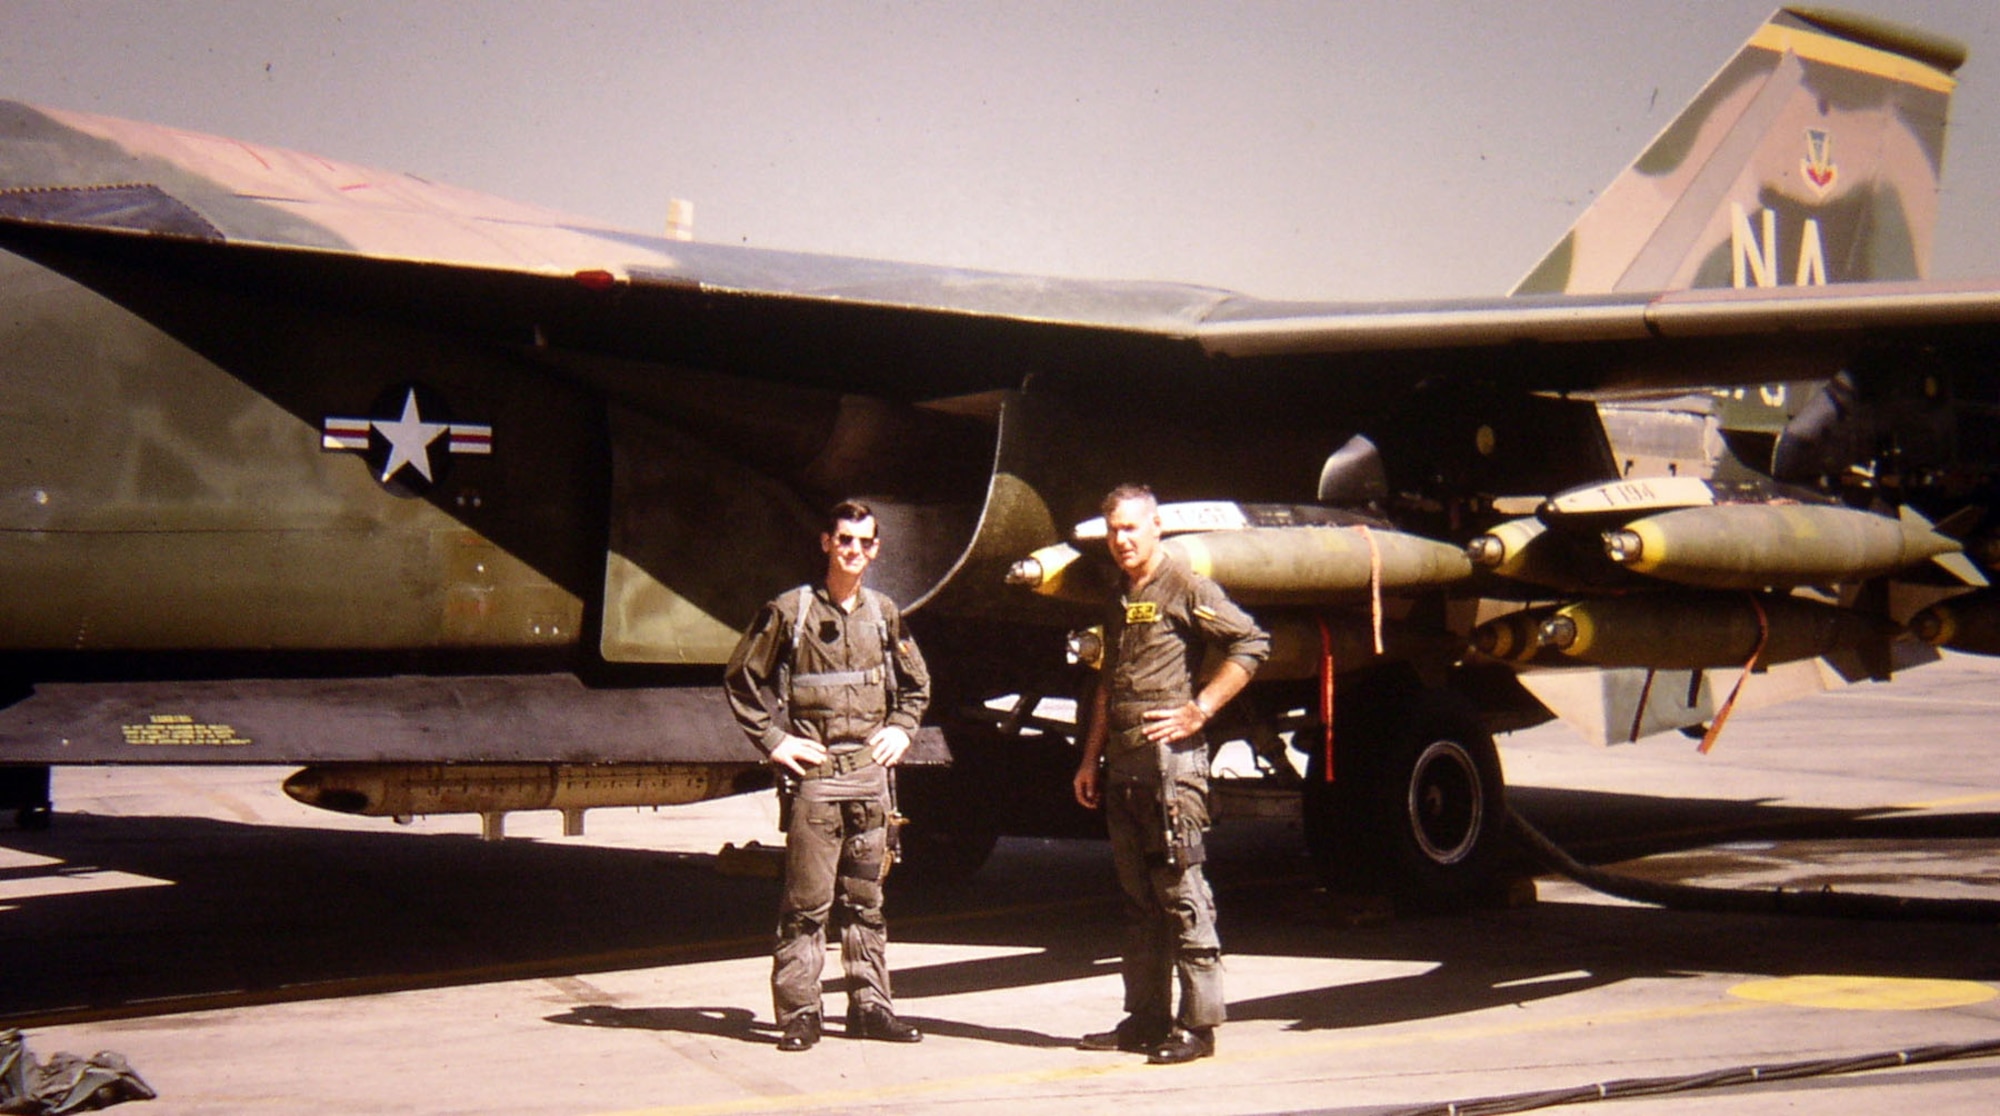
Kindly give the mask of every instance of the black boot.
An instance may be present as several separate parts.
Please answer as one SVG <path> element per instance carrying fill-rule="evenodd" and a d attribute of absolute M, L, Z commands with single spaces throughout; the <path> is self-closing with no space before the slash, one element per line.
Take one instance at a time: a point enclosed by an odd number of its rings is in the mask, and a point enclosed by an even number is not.
<path fill-rule="evenodd" d="M 806 1012 L 795 1016 L 785 1025 L 777 1049 L 783 1052 L 799 1052 L 809 1049 L 818 1043 L 822 1034 L 821 1016 L 814 1012 Z"/>
<path fill-rule="evenodd" d="M 1215 1049 L 1215 1031 L 1213 1027 L 1197 1028 L 1177 1027 L 1167 1039 L 1151 1052 L 1148 1058 L 1149 1063 L 1163 1065 L 1182 1064 L 1213 1056 Z"/>
<path fill-rule="evenodd" d="M 1171 1029 L 1165 1021 L 1147 1021 L 1129 1015 L 1110 1031 L 1084 1035 L 1077 1043 L 1078 1049 L 1093 1051 L 1119 1051 L 1133 1053 L 1150 1053 L 1169 1038 Z"/>
<path fill-rule="evenodd" d="M 916 1043 L 923 1039 L 922 1033 L 915 1027 L 902 1021 L 886 1005 L 876 1004 L 862 1005 L 850 1003 L 847 1020 L 847 1035 L 852 1038 L 862 1038 L 901 1043 Z"/>

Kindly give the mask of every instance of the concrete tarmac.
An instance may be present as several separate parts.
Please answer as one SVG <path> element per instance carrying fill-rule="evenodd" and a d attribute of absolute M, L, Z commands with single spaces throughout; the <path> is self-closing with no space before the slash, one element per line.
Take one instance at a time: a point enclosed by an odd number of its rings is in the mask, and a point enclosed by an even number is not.
<path fill-rule="evenodd" d="M 1175 1068 L 1072 1047 L 1119 1017 L 1118 916 L 1108 850 L 1101 842 L 1008 840 L 968 883 L 929 893 L 892 886 L 890 955 L 900 1011 L 927 1033 L 915 1047 L 829 1037 L 808 1054 L 778 1054 L 766 982 L 778 887 L 757 856 L 718 858 L 723 845 L 779 841 L 770 795 L 654 811 L 592 811 L 585 837 L 563 838 L 555 814 L 510 816 L 507 840 L 482 843 L 474 817 L 427 817 L 408 827 L 317 812 L 285 799 L 270 768 L 58 768 L 51 831 L 0 830 L 0 1027 L 21 1027 L 34 1055 L 120 1051 L 160 1094 L 136 1113 L 849 1113 L 904 1112 L 1389 1113 L 1616 1081 L 2000 1043 L 2000 931 L 1993 922 L 1871 921 L 1671 910 L 1612 899 L 1551 875 L 1536 880 L 1539 901 L 1505 910 L 1381 921 L 1316 887 L 1292 824 L 1253 822 L 1218 831 L 1211 871 L 1221 906 L 1230 1012 L 1217 1058 Z M 1954 656 L 1901 677 L 1735 718 L 1710 756 L 1677 735 L 1601 750 L 1552 725 L 1501 740 L 1513 805 L 1581 858 L 1654 880 L 2000 900 L 2000 663 Z M 2000 1057 L 1980 1056 L 1598 1103 L 1603 1112 L 1986 1114 L 2000 1095 Z M 832 953 L 827 1010 L 836 1021 L 845 1006 Z"/>

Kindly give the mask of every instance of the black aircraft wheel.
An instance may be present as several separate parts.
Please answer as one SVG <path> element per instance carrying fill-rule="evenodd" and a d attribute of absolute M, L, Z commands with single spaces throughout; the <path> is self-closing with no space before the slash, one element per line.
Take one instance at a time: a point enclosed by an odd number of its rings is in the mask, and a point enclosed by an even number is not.
<path fill-rule="evenodd" d="M 1382 809 L 1390 888 L 1399 898 L 1421 907 L 1452 907 L 1490 899 L 1499 883 L 1496 863 L 1504 841 L 1504 786 L 1497 749 L 1474 715 L 1440 695 L 1427 695 L 1405 733 L 1388 743 L 1378 770 L 1377 803 Z"/>
<path fill-rule="evenodd" d="M 902 859 L 889 878 L 894 882 L 919 886 L 951 884 L 965 880 L 983 866 L 997 844 L 998 836 L 995 832 L 931 826 L 912 821 L 901 834 Z"/>
<path fill-rule="evenodd" d="M 1497 750 L 1475 715 L 1447 694 L 1428 692 L 1413 697 L 1414 711 L 1393 712 L 1388 701 L 1341 721 L 1333 785 L 1309 769 L 1304 809 L 1307 847 L 1330 888 L 1393 896 L 1402 905 L 1424 910 L 1452 909 L 1494 900 L 1504 883 L 1497 868 L 1504 842 L 1504 786 Z"/>
<path fill-rule="evenodd" d="M 1408 778 L 1405 820 L 1417 849 L 1427 864 L 1447 867 L 1471 857 L 1484 820 L 1485 802 L 1475 759 L 1463 743 L 1455 740 L 1437 740 L 1424 747 L 1412 765 Z"/>
<path fill-rule="evenodd" d="M 910 886 L 946 885 L 966 880 L 984 864 L 997 844 L 998 830 L 985 817 L 974 787 L 958 767 L 898 767 L 898 795 L 900 808 L 907 821 L 899 833 L 902 860 L 889 876 L 892 883 Z"/>

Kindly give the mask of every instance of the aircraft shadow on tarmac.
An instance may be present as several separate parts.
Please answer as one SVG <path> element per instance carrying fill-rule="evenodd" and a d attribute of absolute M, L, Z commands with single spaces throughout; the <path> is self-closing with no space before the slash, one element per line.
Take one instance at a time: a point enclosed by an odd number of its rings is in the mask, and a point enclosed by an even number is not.
<path fill-rule="evenodd" d="M 758 1017 L 744 1007 L 626 1007 L 598 1004 L 584 1005 L 545 1018 L 551 1023 L 600 1028 L 625 1028 L 712 1036 L 761 1045 L 776 1045 L 781 1031 L 772 1021 Z M 925 1034 L 1040 1048 L 1067 1048 L 1074 1045 L 1074 1037 L 1054 1036 L 1022 1028 L 999 1028 L 900 1012 L 901 1018 L 918 1026 Z M 841 1034 L 841 1013 L 834 1011 L 828 1027 L 832 1034 Z M 829 997 L 837 996 L 839 988 L 828 988 Z"/>
<path fill-rule="evenodd" d="M 0 847 L 55 860 L 0 872 L 0 988 L 0 1025 L 30 1025 L 64 1011 L 142 1015 L 179 996 L 291 999 L 765 955 L 777 903 L 776 880 L 719 875 L 712 856 L 464 836 L 260 826 L 194 818 L 60 816 L 50 832 L 0 831 Z M 1231 1001 L 1232 1018 L 1282 1020 L 1295 1030 L 1346 1028 L 1447 1016 L 1633 979 L 1699 972 L 1818 973 L 2000 980 L 1991 926 L 1722 915 L 1568 901 L 1357 926 L 1316 886 L 1289 828 L 1266 823 L 1218 833 L 1212 863 L 1227 955 L 1425 963 L 1424 972 Z M 1004 954 L 894 969 L 902 1000 L 1049 985 L 1115 972 L 1122 937 L 1108 850 L 1101 842 L 1008 840 L 973 880 L 934 891 L 892 887 L 891 924 L 897 941 L 1002 948 Z M 1777 835 L 1867 837 L 1949 845 L 1953 839 L 2000 840 L 2000 814 L 1911 819 L 1763 804 L 1517 788 L 1517 807 L 1593 861 Z M 669 1029 L 749 1042 L 774 1042 L 763 984 L 743 988 L 739 1005 L 590 1005 L 550 1019 L 553 1024 Z M 1075 1037 L 911 1015 L 928 1032 L 1024 1046 L 1065 1046 Z M 172 886 L 85 887 L 137 876 Z M 837 964 L 830 968 L 829 1003 L 840 995 Z"/>
<path fill-rule="evenodd" d="M 597 1028 L 676 1032 L 737 1040 L 762 1045 L 776 1045 L 780 1030 L 770 1021 L 760 1021 L 751 1010 L 740 1006 L 714 1007 L 690 1007 L 686 1006 L 630 1008 L 611 1005 L 594 1004 L 580 1006 L 545 1018 L 552 1023 Z"/>

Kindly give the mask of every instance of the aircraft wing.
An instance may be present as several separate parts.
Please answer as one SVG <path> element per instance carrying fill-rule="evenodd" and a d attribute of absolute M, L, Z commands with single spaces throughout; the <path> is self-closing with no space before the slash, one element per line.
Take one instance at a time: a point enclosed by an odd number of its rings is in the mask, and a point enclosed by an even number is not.
<path fill-rule="evenodd" d="M 752 384 L 907 406 L 1035 389 L 1086 415 L 1135 390 L 1173 393 L 1185 412 L 1153 421 L 1199 428 L 1224 413 L 1241 426 L 1212 450 L 1138 467 L 1192 496 L 1299 500 L 1328 454 L 1353 432 L 1402 424 L 1404 438 L 1379 437 L 1394 473 L 1438 472 L 1423 461 L 1438 433 L 1475 417 L 1499 434 L 1503 452 L 1478 451 L 1483 476 L 1453 479 L 1459 493 L 1542 494 L 1609 475 L 1596 419 L 1530 397 L 1825 381 L 1885 348 L 1943 350 L 1976 364 L 2000 320 L 2000 282 L 1945 284 L 1903 280 L 1763 288 L 1561 294 L 1407 303 L 1285 303 L 1186 284 L 1062 279 L 706 244 L 632 233 L 398 174 L 145 124 L 9 103 L 0 109 L 0 244 L 95 289 L 217 360 L 283 315 L 382 323 L 480 346 L 588 383 L 634 418 L 617 438 L 619 461 L 657 455 L 663 430 L 640 425 L 714 411 L 717 395 L 737 394 L 752 411 Z M 1084 510 L 1101 468 L 1121 469 L 1116 432 L 1070 430 L 1069 465 L 1034 465 L 1046 510 L 1002 531 L 980 510 L 987 478 L 1012 443 L 1056 444 L 1017 405 L 994 450 L 968 455 L 956 490 L 911 497 L 911 517 L 942 529 L 934 550 L 881 570 L 890 591 L 909 604 L 931 600 L 947 580 L 996 582 L 1011 558 L 1049 542 Z M 615 659 L 717 661 L 755 600 L 725 586 L 670 593 L 713 620 L 697 640 L 659 634 L 630 638 L 618 609 L 602 645 Z M 853 471 L 866 455 L 840 440 L 785 449 L 782 461 L 744 461 L 767 474 L 837 450 L 848 472 L 814 477 L 808 488 L 893 494 L 912 480 Z M 700 531 L 754 548 L 754 516 L 727 523 L 683 515 L 673 523 L 632 526 L 634 534 Z M 733 420 L 704 428 L 716 444 L 763 446 L 769 433 Z M 309 423 L 337 413 L 321 392 L 283 404 Z M 652 597 L 666 555 L 649 555 L 632 600 Z M 274 363 L 259 390 L 296 393 L 299 377 Z M 924 438 L 959 446 L 962 434 L 912 412 Z M 801 514 L 790 498 L 762 498 L 766 526 Z M 1249 472 L 1224 442 L 1240 437 L 1259 447 L 1261 464 Z M 632 520 L 614 516 L 614 551 L 656 546 L 618 535 Z M 615 507 L 659 503 L 620 491 Z M 1419 393 L 1430 410 L 1398 414 Z M 1001 607 L 979 588 L 976 607 Z"/>
<path fill-rule="evenodd" d="M 1364 351 L 1553 344 L 1699 343 L 1721 339 L 1844 333 L 1976 328 L 2000 321 L 2000 280 L 1984 282 L 1940 283 L 1910 281 L 1740 290 L 1689 290 L 1627 296 L 1531 296 L 1441 303 L 1325 306 L 1239 302 L 1225 304 L 1197 331 L 1204 351 L 1222 357 L 1330 356 Z"/>
<path fill-rule="evenodd" d="M 1260 363 L 1322 359 L 1326 376 L 1373 369 L 1349 358 L 1384 352 L 1561 346 L 1518 386 L 1552 390 L 1767 382 L 1775 377 L 1753 359 L 1763 351 L 1794 355 L 1801 339 L 1852 337 L 1860 333 L 1976 329 L 2000 320 L 2000 284 L 1861 283 L 1830 287 L 1501 298 L 1389 304 L 1272 302 L 1212 288 L 1166 283 L 1061 279 L 703 244 L 645 236 L 396 174 L 171 129 L 11 103 L 0 108 L 0 242 L 76 273 L 111 267 L 445 326 L 520 344 L 684 364 L 914 400 L 1013 388 L 1032 375 L 1147 366 L 1147 374 L 1253 374 Z M 1699 357 L 1726 348 L 1745 358 L 1722 365 Z"/>

